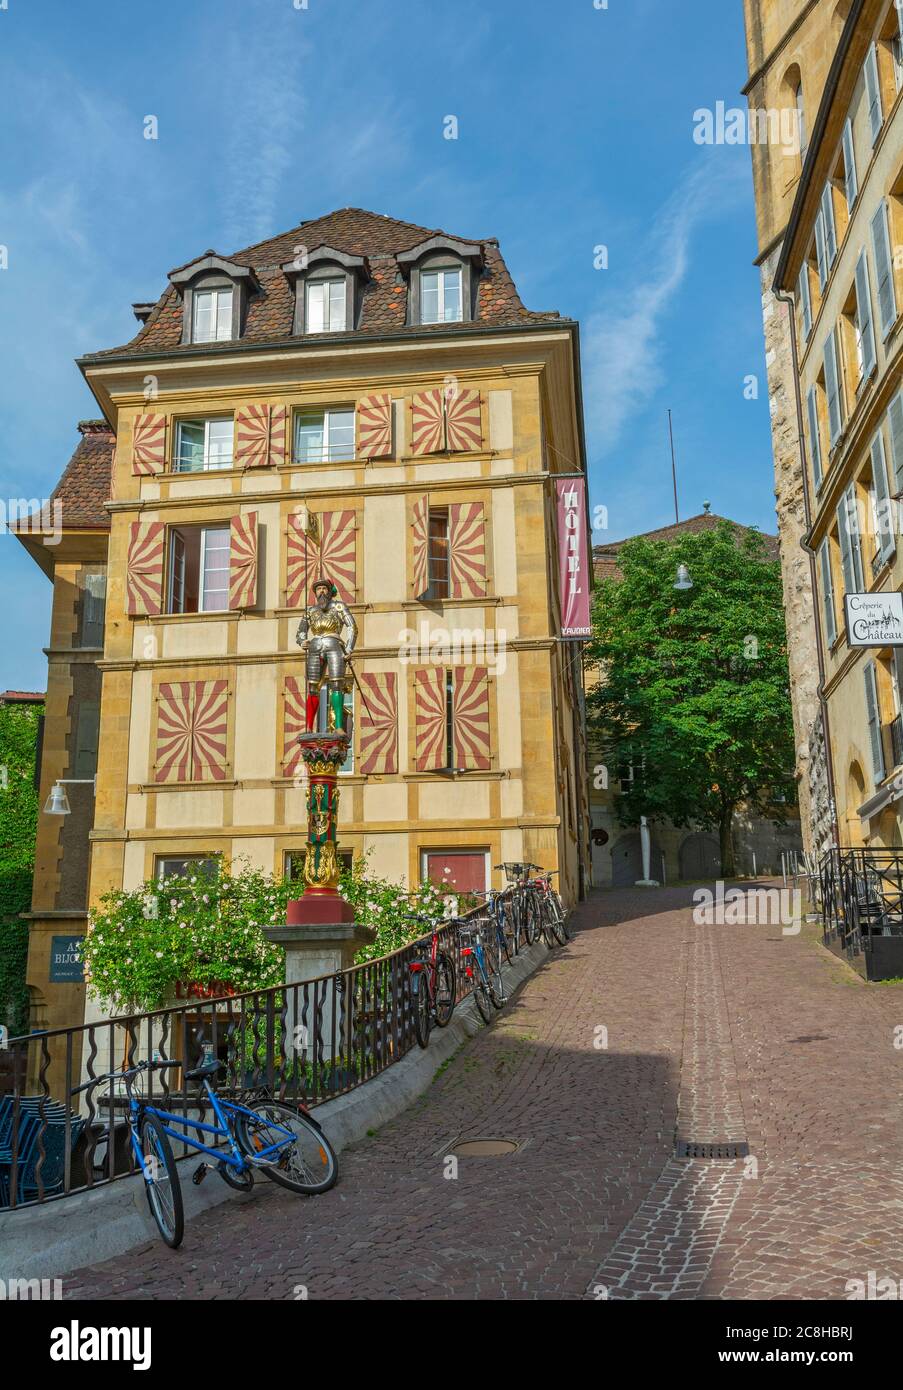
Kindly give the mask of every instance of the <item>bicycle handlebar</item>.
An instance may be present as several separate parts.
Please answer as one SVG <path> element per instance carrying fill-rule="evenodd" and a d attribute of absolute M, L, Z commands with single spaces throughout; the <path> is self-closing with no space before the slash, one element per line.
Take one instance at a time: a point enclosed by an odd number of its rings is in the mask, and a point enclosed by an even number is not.
<path fill-rule="evenodd" d="M 152 1070 L 157 1070 L 169 1067 L 181 1067 L 183 1062 L 175 1060 L 167 1061 L 145 1061 L 131 1068 L 110 1072 L 94 1078 L 70 1091 L 71 1096 L 81 1093 L 104 1081 L 119 1079 L 130 1079 L 142 1072 Z"/>

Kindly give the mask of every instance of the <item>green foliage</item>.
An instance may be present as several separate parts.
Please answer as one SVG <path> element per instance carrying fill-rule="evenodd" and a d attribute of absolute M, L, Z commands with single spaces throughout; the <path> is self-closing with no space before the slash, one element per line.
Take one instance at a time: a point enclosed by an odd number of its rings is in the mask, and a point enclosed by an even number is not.
<path fill-rule="evenodd" d="M 795 800 L 794 747 L 780 569 L 757 532 L 741 532 L 726 521 L 711 531 L 684 534 L 672 541 L 631 540 L 618 553 L 623 579 L 606 579 L 597 588 L 594 605 L 594 634 L 586 659 L 599 667 L 600 679 L 587 698 L 591 738 L 614 779 L 625 764 L 633 764 L 634 782 L 629 791 L 616 797 L 617 814 L 624 824 L 636 824 L 642 814 L 723 830 L 738 803 L 780 822 L 785 814 L 776 795 Z M 686 592 L 673 589 L 677 566 L 687 564 L 694 586 Z"/>
<path fill-rule="evenodd" d="M 215 878 L 202 873 L 145 884 L 138 890 L 109 892 L 91 915 L 91 927 L 83 947 L 89 993 L 117 1011 L 150 1011 L 172 1001 L 177 981 L 212 988 L 226 985 L 238 992 L 277 985 L 284 979 L 284 952 L 266 940 L 262 927 L 286 921 L 286 901 L 300 892 L 299 883 L 275 878 L 234 862 L 231 872 Z M 358 962 L 384 955 L 425 933 L 426 926 L 407 920 L 408 914 L 422 913 L 434 920 L 442 917 L 446 895 L 427 883 L 410 895 L 399 885 L 367 875 L 365 861 L 360 860 L 342 877 L 340 890 L 355 909 L 356 921 L 377 928 L 376 941 L 358 954 Z"/>
<path fill-rule="evenodd" d="M 37 706 L 5 705 L 0 708 L 0 1021 L 10 1027 L 12 1033 L 24 1032 L 27 1028 L 28 998 L 25 982 L 28 945 L 28 925 L 18 916 L 31 908 L 35 836 L 37 820 L 37 796 L 33 786 L 38 722 L 41 711 Z"/>

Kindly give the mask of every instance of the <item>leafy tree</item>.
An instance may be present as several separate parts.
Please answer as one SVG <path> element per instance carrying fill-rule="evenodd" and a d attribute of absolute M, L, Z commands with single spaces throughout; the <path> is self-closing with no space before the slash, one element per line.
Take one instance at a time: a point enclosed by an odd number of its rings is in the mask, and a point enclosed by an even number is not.
<path fill-rule="evenodd" d="M 590 733 L 613 778 L 631 764 L 634 781 L 616 797 L 616 811 L 623 824 L 638 824 L 641 815 L 719 831 L 723 876 L 735 873 L 731 826 L 734 809 L 741 805 L 780 824 L 785 818 L 784 803 L 795 800 L 793 732 L 779 562 L 771 558 L 761 535 L 724 522 L 707 532 L 683 533 L 671 540 L 634 539 L 617 552 L 622 578 L 610 577 L 598 584 L 594 604 L 594 637 L 587 647 L 587 661 L 598 669 L 599 680 L 587 696 Z M 683 592 L 673 588 L 679 564 L 687 565 L 693 587 Z"/>
<path fill-rule="evenodd" d="M 28 924 L 18 915 L 31 909 L 31 901 L 37 816 L 37 795 L 33 786 L 38 722 L 41 711 L 38 706 L 10 704 L 0 707 L 0 1022 L 9 1027 L 12 1033 L 24 1032 L 27 1026 L 28 1000 L 25 982 L 28 946 Z"/>

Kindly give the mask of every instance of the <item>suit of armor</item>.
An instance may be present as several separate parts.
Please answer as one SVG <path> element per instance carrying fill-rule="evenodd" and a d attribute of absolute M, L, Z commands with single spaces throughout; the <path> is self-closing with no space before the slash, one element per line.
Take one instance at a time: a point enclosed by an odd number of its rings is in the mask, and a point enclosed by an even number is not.
<path fill-rule="evenodd" d="M 305 650 L 307 686 L 306 721 L 307 733 L 316 731 L 319 708 L 319 690 L 325 675 L 328 684 L 330 724 L 338 731 L 344 730 L 344 698 L 348 658 L 353 651 L 357 637 L 357 624 L 347 605 L 337 597 L 335 587 L 327 580 L 317 580 L 313 586 L 316 602 L 305 610 L 300 620 L 295 641 Z"/>

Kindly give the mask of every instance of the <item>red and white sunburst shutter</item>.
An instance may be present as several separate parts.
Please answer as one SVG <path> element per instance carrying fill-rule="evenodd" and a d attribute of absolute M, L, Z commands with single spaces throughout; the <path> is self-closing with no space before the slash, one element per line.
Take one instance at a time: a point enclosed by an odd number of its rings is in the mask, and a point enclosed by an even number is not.
<path fill-rule="evenodd" d="M 411 455 L 416 456 L 439 452 L 445 448 L 445 423 L 443 393 L 441 389 L 435 388 L 413 395 L 411 405 Z"/>
<path fill-rule="evenodd" d="M 305 709 L 306 693 L 304 677 L 286 676 L 283 682 L 283 743 L 282 776 L 296 778 L 304 767 L 300 746 L 297 741 L 298 735 L 306 731 L 306 713 Z"/>
<path fill-rule="evenodd" d="M 454 766 L 469 770 L 488 770 L 491 766 L 488 669 L 484 667 L 467 666 L 454 668 L 453 675 L 452 710 L 452 730 Z"/>
<path fill-rule="evenodd" d="M 237 467 L 279 467 L 286 461 L 286 430 L 287 410 L 285 406 L 262 403 L 251 403 L 239 408 L 235 415 L 235 434 L 234 459 Z"/>
<path fill-rule="evenodd" d="M 227 774 L 228 682 L 224 679 L 204 681 L 183 681 L 160 684 L 157 697 L 157 726 L 154 781 L 160 784 L 194 781 L 224 781 Z"/>
<path fill-rule="evenodd" d="M 164 415 L 156 413 L 142 413 L 135 417 L 133 428 L 132 473 L 137 476 L 154 475 L 164 472 L 166 463 L 167 420 Z"/>
<path fill-rule="evenodd" d="M 449 387 L 445 394 L 446 446 L 449 451 L 480 451 L 483 447 L 483 439 L 481 409 L 481 398 L 479 390 Z"/>
<path fill-rule="evenodd" d="M 392 399 L 390 393 L 374 393 L 363 398 L 359 401 L 357 409 L 357 434 L 356 457 L 369 459 L 390 457 L 392 453 Z"/>
<path fill-rule="evenodd" d="M 347 603 L 352 603 L 356 600 L 357 580 L 357 568 L 356 511 L 348 510 L 320 513 L 319 573 L 334 583 L 340 598 Z M 311 583 L 318 576 L 311 575 Z"/>
<path fill-rule="evenodd" d="M 429 587 L 429 567 L 428 558 L 429 536 L 429 495 L 425 494 L 416 498 L 412 506 L 411 519 L 412 541 L 412 586 L 414 598 L 420 600 L 426 595 Z"/>
<path fill-rule="evenodd" d="M 448 764 L 447 731 L 446 669 L 440 666 L 418 668 L 415 672 L 414 692 L 416 771 L 432 771 L 446 768 Z"/>
<path fill-rule="evenodd" d="M 319 543 L 308 534 L 306 512 L 290 513 L 287 519 L 286 574 L 285 602 L 287 607 L 301 608 L 311 602 L 310 583 L 315 575 L 319 559 Z"/>
<path fill-rule="evenodd" d="M 449 598 L 483 597 L 486 593 L 487 581 L 484 508 L 482 502 L 455 503 L 449 506 Z"/>
<path fill-rule="evenodd" d="M 254 607 L 257 599 L 258 559 L 258 515 L 255 511 L 232 517 L 230 521 L 229 610 L 236 610 Z"/>
<path fill-rule="evenodd" d="M 356 724 L 360 732 L 360 772 L 365 775 L 392 774 L 397 773 L 397 715 L 396 676 L 395 672 L 375 673 L 364 672 L 359 676 L 364 698 L 357 696 Z"/>
<path fill-rule="evenodd" d="M 165 527 L 163 522 L 135 522 L 130 523 L 126 568 L 126 610 L 129 616 L 156 616 L 162 613 L 163 606 L 164 563 L 165 547 Z"/>

